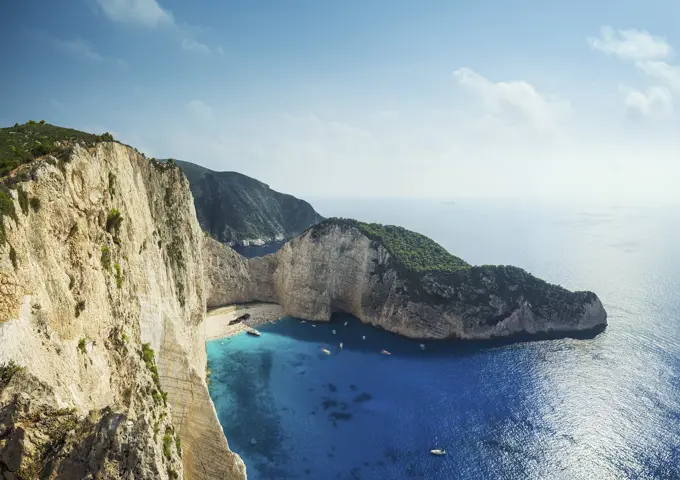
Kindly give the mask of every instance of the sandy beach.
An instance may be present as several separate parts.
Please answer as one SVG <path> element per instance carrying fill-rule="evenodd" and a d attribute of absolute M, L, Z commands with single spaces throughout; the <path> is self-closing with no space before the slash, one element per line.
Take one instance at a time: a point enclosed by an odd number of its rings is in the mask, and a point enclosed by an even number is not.
<path fill-rule="evenodd" d="M 239 333 L 245 332 L 249 327 L 252 328 L 268 322 L 274 322 L 284 316 L 283 308 L 279 304 L 265 303 L 250 303 L 248 304 L 236 304 L 218 308 L 211 311 L 207 312 L 206 325 L 206 339 L 209 340 L 230 337 Z M 249 319 L 233 325 L 229 325 L 229 322 L 247 313 L 251 315 Z"/>

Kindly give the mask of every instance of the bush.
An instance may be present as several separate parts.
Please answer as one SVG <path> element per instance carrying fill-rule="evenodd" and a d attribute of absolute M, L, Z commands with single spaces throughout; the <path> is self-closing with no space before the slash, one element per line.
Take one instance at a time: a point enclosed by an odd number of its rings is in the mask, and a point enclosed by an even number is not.
<path fill-rule="evenodd" d="M 110 133 L 106 132 L 101 135 L 100 136 L 100 140 L 103 141 L 113 142 L 114 140 L 113 136 Z"/>
<path fill-rule="evenodd" d="M 32 197 L 31 199 L 30 197 L 29 203 L 34 212 L 38 212 L 40 208 L 41 203 L 39 198 L 37 197 Z"/>
<path fill-rule="evenodd" d="M 83 338 L 81 338 L 78 343 L 77 347 L 78 349 L 82 354 L 86 354 L 87 353 L 86 346 L 86 340 Z"/>
<path fill-rule="evenodd" d="M 8 362 L 0 365 L 0 393 L 7 386 L 15 374 L 22 370 L 24 367 L 19 366 L 15 361 L 11 360 Z"/>
<path fill-rule="evenodd" d="M 114 266 L 116 283 L 118 289 L 121 289 L 122 287 L 123 276 L 122 276 L 120 264 L 116 263 Z"/>
<path fill-rule="evenodd" d="M 109 233 L 114 233 L 117 237 L 121 225 L 123 220 L 122 216 L 119 210 L 113 207 L 109 212 L 107 217 L 106 224 L 106 231 Z"/>
<path fill-rule="evenodd" d="M 30 120 L 26 123 L 29 125 L 36 125 L 37 123 L 37 122 L 33 120 Z"/>
<path fill-rule="evenodd" d="M 171 427 L 167 425 L 163 439 L 163 451 L 166 458 L 169 459 L 171 458 L 171 448 L 173 441 L 172 437 L 173 435 L 173 431 Z"/>
<path fill-rule="evenodd" d="M 111 255 L 109 247 L 105 245 L 101 249 L 101 263 L 103 267 L 106 271 L 109 271 L 111 267 Z"/>
<path fill-rule="evenodd" d="M 46 123 L 44 119 L 42 120 L 40 120 L 39 124 L 42 125 L 44 125 Z"/>

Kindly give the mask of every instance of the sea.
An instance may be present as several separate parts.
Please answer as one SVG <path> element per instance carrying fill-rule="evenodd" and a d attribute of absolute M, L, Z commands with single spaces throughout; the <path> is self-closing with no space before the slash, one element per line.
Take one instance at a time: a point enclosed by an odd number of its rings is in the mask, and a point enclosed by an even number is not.
<path fill-rule="evenodd" d="M 312 203 L 321 214 L 403 226 L 431 237 L 451 252 L 474 264 L 510 264 L 520 266 L 540 277 L 570 289 L 595 291 L 608 311 L 608 328 L 593 338 L 528 341 L 509 343 L 422 342 L 409 340 L 362 324 L 347 314 L 335 314 L 330 324 L 314 324 L 290 317 L 261 328 L 262 337 L 241 336 L 207 342 L 211 380 L 209 389 L 230 447 L 244 459 L 250 480 L 267 479 L 680 479 L 680 207 L 668 205 L 587 205 L 475 200 L 315 199 Z M 430 450 L 446 449 L 446 455 L 434 456 Z M 389 356 L 379 354 L 383 348 L 393 353 Z"/>

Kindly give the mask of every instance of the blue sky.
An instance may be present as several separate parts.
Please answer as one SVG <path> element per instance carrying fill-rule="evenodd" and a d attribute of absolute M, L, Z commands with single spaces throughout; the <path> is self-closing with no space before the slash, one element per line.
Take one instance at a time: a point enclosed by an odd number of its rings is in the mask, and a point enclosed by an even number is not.
<path fill-rule="evenodd" d="M 265 181 L 274 188 L 301 196 L 519 197 L 532 199 L 629 200 L 679 200 L 680 158 L 680 2 L 673 0 L 628 1 L 423 1 L 213 0 L 189 2 L 174 0 L 76 0 L 57 2 L 5 2 L 0 13 L 3 73 L 0 80 L 0 125 L 36 119 L 95 132 L 110 131 L 118 138 L 153 156 L 181 158 L 219 170 L 235 170 Z"/>

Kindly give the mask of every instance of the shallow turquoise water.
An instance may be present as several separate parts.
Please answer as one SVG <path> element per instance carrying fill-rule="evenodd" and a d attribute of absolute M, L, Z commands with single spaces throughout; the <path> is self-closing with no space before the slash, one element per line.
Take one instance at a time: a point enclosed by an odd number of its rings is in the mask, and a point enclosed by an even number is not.
<path fill-rule="evenodd" d="M 420 204 L 358 211 L 353 205 L 336 206 L 335 214 L 404 225 L 430 235 L 451 251 L 474 263 L 514 263 L 566 288 L 590 288 L 600 295 L 609 313 L 609 328 L 592 340 L 567 339 L 498 345 L 428 343 L 423 353 L 417 343 L 362 325 L 346 317 L 334 318 L 335 324 L 313 326 L 291 318 L 262 328 L 261 338 L 243 336 L 208 342 L 209 365 L 212 371 L 211 394 L 231 447 L 245 458 L 249 478 L 428 479 L 475 478 L 543 479 L 680 478 L 680 245 L 680 218 L 675 210 L 656 208 L 609 208 L 585 211 L 554 208 L 479 204 L 448 206 Z M 447 457 L 432 457 L 428 451 L 436 446 L 448 449 Z M 394 353 L 389 358 L 378 353 L 383 347 Z M 331 348 L 333 355 L 325 356 L 319 347 Z"/>

